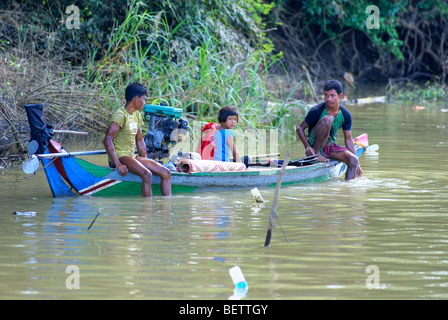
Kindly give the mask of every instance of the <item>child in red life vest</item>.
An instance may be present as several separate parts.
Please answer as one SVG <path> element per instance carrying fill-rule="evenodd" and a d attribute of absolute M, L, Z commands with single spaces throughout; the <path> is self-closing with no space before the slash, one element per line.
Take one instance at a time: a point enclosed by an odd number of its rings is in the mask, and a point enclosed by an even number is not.
<path fill-rule="evenodd" d="M 242 162 L 233 140 L 234 135 L 232 130 L 233 130 L 238 122 L 238 113 L 234 107 L 230 106 L 227 106 L 220 109 L 218 115 L 218 121 L 220 125 L 213 123 L 206 124 L 202 130 L 204 134 L 197 152 L 201 154 L 202 159 L 220 161 L 231 161 L 229 156 L 233 156 L 233 161 Z"/>

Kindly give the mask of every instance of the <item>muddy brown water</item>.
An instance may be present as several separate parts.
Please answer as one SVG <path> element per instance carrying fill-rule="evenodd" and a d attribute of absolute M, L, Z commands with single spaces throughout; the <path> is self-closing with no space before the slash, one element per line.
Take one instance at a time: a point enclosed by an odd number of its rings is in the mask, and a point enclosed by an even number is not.
<path fill-rule="evenodd" d="M 347 182 L 341 179 L 324 182 L 286 186 L 281 189 L 277 213 L 284 233 L 276 225 L 270 247 L 263 247 L 274 189 L 260 189 L 267 203 L 265 208 L 258 208 L 248 190 L 209 191 L 149 199 L 138 197 L 101 198 L 97 197 L 52 198 L 44 174 L 25 180 L 21 171 L 0 171 L 0 299 L 355 299 L 448 299 L 448 144 L 448 113 L 442 112 L 443 105 L 432 104 L 421 110 L 413 110 L 410 104 L 385 104 L 348 106 L 353 116 L 353 135 L 368 132 L 370 143 L 379 145 L 378 156 L 363 156 L 360 161 L 364 174 L 362 178 Z M 228 272 L 233 265 L 240 266 L 249 285 L 248 291 L 235 297 L 234 286 Z M 303 148 L 297 142 L 280 146 L 283 151 L 289 149 L 295 157 L 303 154 Z M 36 211 L 36 216 L 12 215 L 16 211 Z M 91 229 L 87 229 L 98 211 L 101 212 Z"/>

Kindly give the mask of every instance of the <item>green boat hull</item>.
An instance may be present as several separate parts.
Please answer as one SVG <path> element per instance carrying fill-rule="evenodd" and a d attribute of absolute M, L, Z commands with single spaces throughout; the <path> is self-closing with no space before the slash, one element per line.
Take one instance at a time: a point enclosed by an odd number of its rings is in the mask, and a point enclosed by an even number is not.
<path fill-rule="evenodd" d="M 109 196 L 141 195 L 141 179 L 132 173 L 122 176 L 114 169 L 96 165 L 78 157 L 68 155 L 50 160 L 42 160 L 50 187 L 54 197 L 71 196 L 76 195 Z M 250 167 L 243 171 L 215 172 L 197 172 L 193 173 L 171 172 L 172 193 L 189 193 L 204 190 L 242 188 L 268 188 L 276 185 L 280 168 L 260 167 Z M 323 181 L 344 175 L 347 167 L 344 163 L 333 160 L 324 164 L 319 162 L 303 166 L 287 166 L 282 179 L 282 185 Z M 153 174 L 152 187 L 153 195 L 160 195 L 160 177 Z M 51 144 L 48 153 L 61 152 L 62 149 Z M 366 146 L 357 145 L 357 154 L 358 158 L 365 150 Z"/>

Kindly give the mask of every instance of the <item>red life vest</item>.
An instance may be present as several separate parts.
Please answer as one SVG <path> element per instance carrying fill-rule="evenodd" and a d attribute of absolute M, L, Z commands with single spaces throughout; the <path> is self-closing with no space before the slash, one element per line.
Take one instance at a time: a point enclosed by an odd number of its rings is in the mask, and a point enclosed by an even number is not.
<path fill-rule="evenodd" d="M 214 141 L 214 136 L 217 131 L 217 127 L 220 126 L 216 123 L 209 123 L 204 126 L 202 130 L 203 134 L 202 134 L 200 146 L 198 147 L 197 151 L 201 156 L 203 160 L 213 160 L 216 147 L 216 145 Z"/>

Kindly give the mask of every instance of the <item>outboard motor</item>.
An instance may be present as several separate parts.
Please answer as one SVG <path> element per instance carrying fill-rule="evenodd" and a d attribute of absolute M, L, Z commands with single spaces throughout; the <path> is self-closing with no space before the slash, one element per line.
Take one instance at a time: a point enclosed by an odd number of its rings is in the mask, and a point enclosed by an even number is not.
<path fill-rule="evenodd" d="M 45 150 L 50 140 L 54 136 L 53 127 L 45 123 L 43 119 L 43 105 L 39 104 L 26 104 L 25 108 L 28 119 L 29 125 L 30 125 L 31 137 L 30 141 L 36 141 L 38 146 L 30 156 L 35 153 L 42 154 Z"/>
<path fill-rule="evenodd" d="M 147 157 L 160 160 L 160 159 L 169 157 L 170 153 L 170 148 L 183 138 L 187 133 L 188 125 L 188 121 L 180 118 L 182 115 L 182 109 L 171 107 L 164 105 L 144 105 L 144 118 L 148 123 L 149 128 L 144 138 L 147 151 Z"/>

